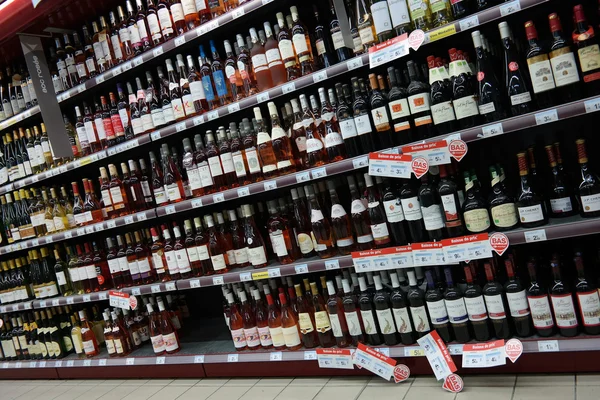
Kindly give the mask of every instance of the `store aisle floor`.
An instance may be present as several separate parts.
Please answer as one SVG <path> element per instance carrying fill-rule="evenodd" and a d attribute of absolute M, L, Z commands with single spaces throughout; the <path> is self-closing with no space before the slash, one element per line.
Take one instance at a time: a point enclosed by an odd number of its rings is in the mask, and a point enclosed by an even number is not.
<path fill-rule="evenodd" d="M 62 400 L 147 400 L 292 400 L 371 400 L 375 399 L 416 400 L 431 398 L 438 400 L 539 400 L 559 399 L 564 400 L 600 400 L 600 374 L 546 374 L 542 375 L 484 375 L 464 377 L 465 389 L 457 395 L 444 391 L 434 377 L 417 377 L 400 384 L 388 383 L 377 377 L 292 378 L 234 379 L 96 380 L 0 381 L 0 400 L 37 400 L 41 398 L 45 400 L 57 399 Z"/>

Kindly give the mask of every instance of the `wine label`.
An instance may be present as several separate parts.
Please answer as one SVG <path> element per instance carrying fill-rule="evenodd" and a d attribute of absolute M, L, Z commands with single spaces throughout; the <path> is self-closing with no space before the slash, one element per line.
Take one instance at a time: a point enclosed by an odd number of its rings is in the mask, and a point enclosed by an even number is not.
<path fill-rule="evenodd" d="M 452 121 L 456 119 L 453 106 L 451 101 L 447 101 L 445 102 L 439 103 L 431 106 L 431 112 L 433 120 L 435 125 L 450 121 Z"/>
<path fill-rule="evenodd" d="M 200 245 L 195 247 L 200 261 L 209 260 L 210 258 L 207 245 Z"/>
<path fill-rule="evenodd" d="M 291 40 L 287 39 L 286 39 L 279 41 L 278 46 L 281 55 L 284 60 L 291 59 L 296 59 L 295 58 L 295 54 L 293 45 Z M 295 64 L 295 60 L 294 60 L 294 64 Z M 285 66 L 288 67 L 288 65 Z"/>
<path fill-rule="evenodd" d="M 283 257 L 288 255 L 287 247 L 285 242 L 285 238 L 281 230 L 277 230 L 269 234 L 272 245 L 273 250 L 278 257 Z"/>
<path fill-rule="evenodd" d="M 453 105 L 457 120 L 465 118 L 476 115 L 479 115 L 479 110 L 477 106 L 477 101 L 475 95 L 471 95 L 456 99 L 453 101 Z"/>
<path fill-rule="evenodd" d="M 370 119 L 367 113 L 363 115 L 355 116 L 354 118 L 354 122 L 356 127 L 356 131 L 358 135 L 360 135 L 367 134 L 372 132 L 370 120 Z"/>
<path fill-rule="evenodd" d="M 361 315 L 364 325 L 366 335 L 367 334 L 377 334 L 377 327 L 372 310 L 361 310 Z"/>
<path fill-rule="evenodd" d="M 351 311 L 353 312 L 345 312 L 345 316 L 350 335 L 353 336 L 358 336 L 362 334 L 361 325 L 356 311 Z"/>
<path fill-rule="evenodd" d="M 264 246 L 259 246 L 257 247 L 251 248 L 249 247 L 247 248 L 248 258 L 253 266 L 257 266 L 259 265 L 266 264 L 267 263 L 267 259 L 265 251 Z"/>
<path fill-rule="evenodd" d="M 231 333 L 235 348 L 241 348 L 246 347 L 247 344 L 245 335 L 244 330 L 245 329 L 241 328 L 236 330 L 231 330 Z"/>
<path fill-rule="evenodd" d="M 324 333 L 330 330 L 331 330 L 331 325 L 328 314 L 326 311 L 317 311 L 319 312 L 315 312 L 315 320 L 316 330 L 319 332 Z"/>
<path fill-rule="evenodd" d="M 404 307 L 405 308 L 392 308 L 392 310 L 398 333 L 409 333 L 413 331 L 412 325 L 408 311 L 408 308 Z"/>
<path fill-rule="evenodd" d="M 302 33 L 297 33 L 292 36 L 292 40 L 293 44 L 296 54 L 300 54 L 309 52 L 309 51 L 307 43 L 307 37 Z M 254 64 L 254 59 L 253 62 Z"/>
<path fill-rule="evenodd" d="M 425 14 L 428 9 L 428 5 L 426 0 L 408 0 L 408 5 L 410 13 L 410 17 L 412 21 L 425 17 Z"/>
<path fill-rule="evenodd" d="M 69 275 L 72 283 L 77 282 L 83 280 L 80 276 L 79 268 L 70 268 L 69 271 Z"/>
<path fill-rule="evenodd" d="M 499 293 L 498 295 L 485 295 L 484 297 L 488 312 L 491 319 L 501 319 L 506 318 L 506 314 L 502 297 Z"/>
<path fill-rule="evenodd" d="M 470 210 L 465 212 L 463 215 L 465 222 L 466 227 L 468 231 L 475 233 L 486 231 L 490 226 L 490 220 L 488 212 L 484 207 L 480 209 Z"/>
<path fill-rule="evenodd" d="M 376 130 L 380 132 L 386 131 L 390 129 L 389 117 L 385 105 L 371 110 L 371 113 Z M 379 4 L 384 4 L 380 2 Z"/>
<path fill-rule="evenodd" d="M 283 335 L 283 331 L 281 326 L 277 327 L 269 327 L 269 330 L 272 342 L 274 347 L 279 347 L 284 346 L 286 345 L 285 340 Z"/>
<path fill-rule="evenodd" d="M 509 306 L 510 312 L 512 317 L 519 317 L 531 314 L 530 313 L 526 296 L 525 290 L 516 293 L 508 292 L 506 294 Z"/>
<path fill-rule="evenodd" d="M 540 296 L 527 296 L 528 303 L 530 308 L 532 317 L 533 323 L 536 329 L 548 329 L 553 327 L 554 323 L 551 310 L 549 301 L 548 296 L 544 294 Z"/>
<path fill-rule="evenodd" d="M 392 23 L 394 28 L 400 26 L 410 24 L 410 16 L 406 2 L 406 0 L 387 0 L 387 4 L 389 8 L 389 14 L 391 15 Z"/>
<path fill-rule="evenodd" d="M 129 263 L 125 255 L 122 257 L 118 258 L 120 269 L 121 272 L 129 271 Z"/>
<path fill-rule="evenodd" d="M 312 153 L 321 151 L 324 147 L 322 141 L 318 139 L 314 138 L 310 138 L 306 140 L 306 149 L 307 153 Z"/>
<path fill-rule="evenodd" d="M 469 298 L 465 297 L 464 300 L 467 308 L 468 316 L 470 321 L 479 321 L 487 319 L 487 313 L 485 305 L 483 296 L 482 295 L 473 298 Z"/>
<path fill-rule="evenodd" d="M 417 196 L 406 199 L 401 199 L 401 203 L 404 216 L 405 216 L 406 220 L 411 221 L 422 219 L 423 217 L 420 204 Z"/>
<path fill-rule="evenodd" d="M 329 314 L 329 317 L 333 334 L 336 337 L 343 337 L 344 335 L 341 326 L 339 318 L 340 317 L 336 314 Z"/>
<path fill-rule="evenodd" d="M 344 144 L 342 137 L 338 132 L 333 131 L 329 130 L 331 131 L 328 131 L 324 139 L 325 143 L 325 147 L 328 148 L 334 147 L 340 145 Z"/>
<path fill-rule="evenodd" d="M 375 38 L 373 34 L 372 26 L 369 23 L 368 26 L 359 29 L 359 34 L 361 42 L 363 45 L 367 45 L 371 43 L 375 42 Z"/>
<path fill-rule="evenodd" d="M 595 44 L 578 49 L 578 55 L 581 67 L 583 73 L 589 72 L 594 70 L 600 68 L 600 48 L 598 44 Z M 588 82 L 585 76 L 584 81 Z"/>
<path fill-rule="evenodd" d="M 314 329 L 312 321 L 310 315 L 307 313 L 299 313 L 299 323 L 300 331 L 302 334 L 306 334 L 311 332 L 315 330 Z"/>
<path fill-rule="evenodd" d="M 529 92 L 513 95 L 510 96 L 511 105 L 514 106 L 525 103 L 529 102 L 532 100 Z"/>
<path fill-rule="evenodd" d="M 600 298 L 597 290 L 593 290 L 586 292 L 580 292 L 576 293 L 584 325 L 587 326 L 596 326 L 600 325 Z"/>
<path fill-rule="evenodd" d="M 273 345 L 273 341 L 271 335 L 270 330 L 268 326 L 263 326 L 265 327 L 258 327 L 258 331 L 260 342 L 260 343 L 263 347 L 265 346 L 269 346 Z"/>
<path fill-rule="evenodd" d="M 383 206 L 386 213 L 386 216 L 389 223 L 393 223 L 400 222 L 404 221 L 405 217 L 403 212 L 401 200 L 398 198 L 393 200 L 383 201 Z"/>
<path fill-rule="evenodd" d="M 518 211 L 521 223 L 535 222 L 544 220 L 544 215 L 542 205 L 538 204 L 533 206 L 523 207 L 518 207 Z"/>
<path fill-rule="evenodd" d="M 550 295 L 551 299 L 555 317 L 558 328 L 569 328 L 576 327 L 578 324 L 574 306 L 573 301 L 572 295 L 570 294 L 558 295 Z"/>
<path fill-rule="evenodd" d="M 508 204 L 503 204 L 493 207 L 490 209 L 495 226 L 505 228 L 511 227 L 518 223 L 517 212 L 514 203 L 506 203 Z"/>
<path fill-rule="evenodd" d="M 437 301 L 427 301 L 426 303 L 430 318 L 433 325 L 443 324 L 448 322 L 449 320 L 444 300 L 439 300 Z"/>
<path fill-rule="evenodd" d="M 254 327 L 247 329 L 243 329 L 245 338 L 246 338 L 246 342 L 249 347 L 256 347 L 260 345 L 260 338 L 257 327 L 255 325 Z"/>
<path fill-rule="evenodd" d="M 554 80 L 557 87 L 563 86 L 578 82 L 580 79 L 574 54 L 571 52 L 570 47 L 563 47 L 563 48 L 552 51 L 549 54 Z"/>
<path fill-rule="evenodd" d="M 594 194 L 592 195 L 580 196 L 582 207 L 582 211 L 583 209 L 584 213 L 593 212 L 600 210 L 600 194 Z"/>
<path fill-rule="evenodd" d="M 158 11 L 158 17 L 160 24 L 162 35 L 165 36 L 170 35 L 174 33 L 171 17 L 168 9 L 166 8 L 159 8 Z"/>
<path fill-rule="evenodd" d="M 398 100 L 390 101 L 388 104 L 391 119 L 394 120 L 401 118 L 410 116 L 410 110 L 407 99 L 400 99 Z M 405 0 L 398 0 L 403 1 Z"/>
<path fill-rule="evenodd" d="M 286 347 L 293 347 L 298 345 L 301 343 L 300 338 L 298 331 L 297 325 L 293 325 L 293 326 L 285 328 L 282 328 L 283 335 Z"/>
<path fill-rule="evenodd" d="M 550 199 L 550 203 L 552 212 L 555 214 L 559 214 L 565 212 L 569 212 L 573 210 L 571 199 L 570 197 L 564 197 L 566 198 L 554 199 Z"/>
<path fill-rule="evenodd" d="M 247 247 L 245 247 L 238 249 L 234 249 L 234 251 L 233 251 L 236 264 L 241 265 L 246 264 L 249 262 L 248 249 Z"/>
<path fill-rule="evenodd" d="M 303 233 L 299 233 L 298 232 L 297 237 L 298 244 L 302 253 L 303 254 L 307 254 L 313 251 L 314 247 L 312 240 L 309 234 Z"/>
<path fill-rule="evenodd" d="M 555 87 L 551 64 L 546 53 L 526 59 L 527 61 L 532 82 L 534 93 L 539 93 L 554 89 Z"/>
<path fill-rule="evenodd" d="M 339 123 L 340 129 L 343 139 L 349 139 L 349 138 L 357 136 L 358 134 L 355 122 L 353 118 L 346 118 L 348 119 L 340 120 Z"/>
<path fill-rule="evenodd" d="M 440 12 L 445 10 L 447 5 L 447 0 L 430 0 L 430 8 L 432 13 Z"/>
<path fill-rule="evenodd" d="M 377 318 L 379 323 L 380 329 L 383 334 L 390 334 L 396 332 L 396 329 L 391 309 L 387 309 L 383 310 L 376 310 Z"/>
<path fill-rule="evenodd" d="M 376 244 L 383 244 L 387 243 L 386 239 L 389 239 L 389 232 L 386 221 L 380 224 L 374 224 L 370 225 L 372 235 L 374 239 Z"/>
<path fill-rule="evenodd" d="M 339 31 L 333 32 L 332 32 L 331 36 L 333 44 L 335 50 L 341 49 L 341 48 L 345 47 L 345 44 L 342 32 L 338 30 Z"/>
<path fill-rule="evenodd" d="M 226 268 L 227 266 L 225 259 L 223 254 L 217 254 L 219 255 L 210 256 L 214 271 L 218 271 Z"/>
<path fill-rule="evenodd" d="M 162 250 L 158 250 L 158 251 L 152 254 L 152 263 L 155 270 L 159 273 L 164 273 L 165 271 L 165 263 L 163 263 L 163 260 L 162 255 L 164 254 Z M 111 268 L 111 270 L 111 275 L 113 272 Z M 118 266 L 118 261 L 117 263 L 117 268 Z M 109 266 L 110 268 L 110 264 L 109 262 Z"/>
<path fill-rule="evenodd" d="M 430 110 L 430 97 L 429 93 L 418 93 L 420 94 L 413 95 L 408 97 L 408 101 L 410 108 L 411 114 L 414 114 Z"/>
<path fill-rule="evenodd" d="M 420 306 L 416 307 L 411 306 L 410 309 L 413 319 L 415 326 L 415 330 L 418 332 L 429 332 L 431 329 L 428 321 L 427 314 L 426 310 L 424 306 Z"/>
<path fill-rule="evenodd" d="M 381 1 L 373 3 L 370 8 L 371 12 L 373 18 L 376 31 L 378 35 L 384 32 L 388 32 L 392 30 L 392 23 L 388 6 L 386 2 Z"/>
<path fill-rule="evenodd" d="M 83 341 L 83 349 L 86 355 L 95 355 L 96 349 L 95 345 L 93 340 L 89 340 L 87 341 Z"/>
<path fill-rule="evenodd" d="M 171 332 L 171 333 L 165 335 L 164 333 L 162 336 L 165 348 L 167 352 L 172 351 L 179 349 L 179 344 L 175 332 Z"/>
<path fill-rule="evenodd" d="M 468 317 L 466 306 L 464 300 L 461 298 L 456 300 L 444 300 L 447 311 L 448 313 L 450 323 L 461 323 L 467 321 Z"/>
<path fill-rule="evenodd" d="M 444 221 L 443 219 L 440 205 L 434 204 L 428 207 L 421 207 L 424 222 L 426 230 L 430 231 L 444 228 Z"/>

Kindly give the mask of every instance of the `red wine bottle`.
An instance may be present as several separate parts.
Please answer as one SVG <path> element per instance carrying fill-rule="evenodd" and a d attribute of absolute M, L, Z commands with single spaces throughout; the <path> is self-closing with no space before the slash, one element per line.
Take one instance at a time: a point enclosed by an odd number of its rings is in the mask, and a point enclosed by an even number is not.
<path fill-rule="evenodd" d="M 457 185 L 452 179 L 449 179 L 446 165 L 439 165 L 440 176 L 440 180 L 437 186 L 437 191 L 440 197 L 443 210 L 444 222 L 448 236 L 453 237 L 462 236 L 465 232 Z"/>
<path fill-rule="evenodd" d="M 477 69 L 476 76 L 478 84 L 478 90 L 477 88 L 479 114 L 481 115 L 485 122 L 491 122 L 506 118 L 506 111 L 505 102 L 502 96 L 503 91 L 495 74 L 495 70 L 493 65 L 493 61 L 489 58 L 483 47 L 482 38 L 480 31 L 475 31 L 471 33 L 477 57 Z"/>
<path fill-rule="evenodd" d="M 410 82 L 407 88 L 408 96 L 408 101 L 417 137 L 414 139 L 425 139 L 435 136 L 435 129 L 433 123 L 431 112 L 431 104 L 429 86 L 419 79 L 418 68 L 416 64 L 412 61 L 408 61 L 407 66 Z"/>
<path fill-rule="evenodd" d="M 507 281 L 504 286 L 512 319 L 517 336 L 522 337 L 527 337 L 532 335 L 533 329 L 531 317 L 525 291 L 519 279 L 515 274 L 512 260 L 507 259 L 504 261 L 507 277 Z"/>
<path fill-rule="evenodd" d="M 529 72 L 532 82 L 532 86 L 538 109 L 545 108 L 552 106 L 556 102 L 554 97 L 556 92 L 554 78 L 552 71 L 551 65 L 546 52 L 541 46 L 538 39 L 538 33 L 532 20 L 525 23 L 525 31 L 529 46 L 526 55 Z"/>
<path fill-rule="evenodd" d="M 576 203 L 573 194 L 572 188 L 566 175 L 558 166 L 553 145 L 547 145 L 545 148 L 552 174 L 552 180 L 550 186 L 549 196 L 550 210 L 551 215 L 553 218 L 570 216 L 576 214 Z"/>
<path fill-rule="evenodd" d="M 465 265 L 463 269 L 465 274 L 466 287 L 463 292 L 469 320 L 473 329 L 474 336 L 477 341 L 485 341 L 489 340 L 490 336 L 489 322 L 481 287 L 474 281 L 471 265 Z M 475 264 L 472 260 L 471 263 Z"/>
<path fill-rule="evenodd" d="M 439 134 L 447 134 L 456 130 L 456 118 L 452 100 L 453 99 L 449 77 L 446 69 L 440 61 L 438 64 L 433 56 L 429 56 L 427 59 L 429 70 L 429 79 L 431 103 L 431 113 L 435 127 Z"/>
<path fill-rule="evenodd" d="M 444 293 L 444 299 L 449 318 L 456 341 L 460 343 L 464 343 L 471 340 L 471 336 L 469 331 L 468 316 L 464 299 L 460 289 L 454 285 L 451 268 L 447 267 L 444 270 L 447 287 Z"/>
<path fill-rule="evenodd" d="M 550 264 L 553 276 L 553 281 L 550 290 L 550 295 L 555 318 L 559 333 L 563 336 L 568 337 L 576 336 L 578 333 L 578 324 L 572 294 L 568 287 L 561 278 L 559 255 L 554 254 L 551 260 Z"/>
<path fill-rule="evenodd" d="M 449 50 L 450 61 L 449 68 L 450 79 L 452 83 L 452 93 L 454 110 L 460 129 L 472 127 L 478 124 L 480 119 L 477 104 L 477 100 L 476 91 L 474 87 L 471 72 L 469 65 L 462 55 L 459 54 L 455 48 Z"/>
<path fill-rule="evenodd" d="M 560 19 L 556 13 L 553 13 L 548 16 L 550 28 L 553 39 L 550 49 L 549 56 L 557 92 L 557 97 L 562 101 L 572 101 L 581 98 L 582 86 L 574 53 L 571 48 L 568 41 L 563 32 Z"/>
<path fill-rule="evenodd" d="M 511 31 L 506 21 L 499 24 L 500 35 L 503 43 L 504 51 L 505 90 L 510 101 L 512 117 L 528 113 L 534 110 L 533 101 L 528 86 L 530 84 L 526 81 L 525 76 L 520 69 L 518 53 L 514 43 L 511 39 Z"/>
<path fill-rule="evenodd" d="M 528 269 L 530 280 L 530 285 L 527 291 L 527 299 L 531 312 L 534 326 L 539 336 L 546 337 L 554 335 L 554 321 L 551 310 L 547 290 L 537 278 L 536 267 L 536 261 L 532 258 L 528 263 Z"/>
<path fill-rule="evenodd" d="M 575 24 L 575 28 L 573 32 L 573 41 L 578 50 L 578 56 L 583 78 L 584 86 L 584 90 L 587 95 L 592 95 L 597 94 L 600 90 L 600 48 L 597 38 L 595 38 L 594 27 L 588 24 L 584 13 L 583 6 L 580 4 L 573 7 L 573 17 Z"/>
<path fill-rule="evenodd" d="M 395 145 L 405 144 L 415 140 L 412 126 L 410 120 L 410 108 L 407 100 L 408 94 L 407 90 L 403 84 L 401 75 L 399 71 L 393 67 L 387 68 L 390 89 L 387 95 L 388 101 L 389 114 L 391 119 L 391 125 L 393 129 L 393 141 Z"/>
<path fill-rule="evenodd" d="M 449 319 L 445 304 L 443 295 L 440 290 L 433 277 L 433 270 L 426 270 L 425 273 L 427 284 L 427 290 L 425 293 L 425 300 L 429 317 L 434 329 L 439 333 L 443 340 L 447 343 L 453 340 L 449 322 Z"/>
<path fill-rule="evenodd" d="M 582 324 L 583 322 L 583 331 L 587 334 L 592 335 L 596 335 L 600 334 L 600 297 L 596 288 L 587 280 L 584 267 L 582 255 L 581 251 L 576 251 L 575 254 L 574 261 L 577 272 L 577 279 L 575 284 L 575 288 Z"/>
<path fill-rule="evenodd" d="M 576 142 L 578 157 L 578 162 L 580 166 L 581 174 L 581 181 L 577 190 L 578 200 L 580 204 L 580 213 L 582 217 L 587 218 L 600 216 L 600 181 L 597 175 L 589 168 L 584 139 L 578 139 Z"/>
<path fill-rule="evenodd" d="M 512 335 L 509 323 L 506 314 L 507 306 L 503 291 L 503 286 L 495 280 L 494 274 L 491 263 L 485 261 L 484 266 L 487 282 L 483 288 L 484 297 L 490 319 L 494 328 L 495 336 L 499 339 L 509 339 Z"/>
<path fill-rule="evenodd" d="M 444 221 L 440 198 L 433 183 L 428 174 L 421 177 L 421 185 L 418 191 L 418 198 L 421 206 L 421 210 L 423 217 L 423 221 L 430 241 L 441 241 L 444 237 Z"/>
<path fill-rule="evenodd" d="M 517 154 L 519 173 L 521 181 L 521 188 L 520 193 L 517 198 L 516 205 L 521 225 L 525 228 L 531 228 L 547 224 L 548 218 L 545 203 L 541 196 L 536 192 L 534 187 L 530 183 L 529 171 L 525 151 Z"/>

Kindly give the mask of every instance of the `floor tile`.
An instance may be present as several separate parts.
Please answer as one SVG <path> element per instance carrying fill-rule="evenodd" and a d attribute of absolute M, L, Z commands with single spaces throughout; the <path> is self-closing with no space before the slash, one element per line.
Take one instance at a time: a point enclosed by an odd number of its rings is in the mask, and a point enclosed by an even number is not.
<path fill-rule="evenodd" d="M 498 375 L 486 374 L 484 375 L 466 375 L 462 376 L 466 388 L 467 387 L 514 387 L 516 380 L 516 375 L 510 375 L 506 374 Z"/>
<path fill-rule="evenodd" d="M 176 399 L 190 389 L 190 386 L 168 386 L 164 387 L 158 391 L 151 397 L 148 399 L 157 400 L 174 400 Z"/>
<path fill-rule="evenodd" d="M 585 373 L 581 374 L 577 374 L 576 379 L 576 384 L 579 386 L 600 386 L 600 374 L 591 373 L 587 374 L 588 373 Z"/>
<path fill-rule="evenodd" d="M 200 383 L 200 379 L 175 379 L 168 385 L 171 386 L 188 386 L 190 387 L 196 385 L 199 381 Z"/>
<path fill-rule="evenodd" d="M 146 400 L 163 388 L 159 386 L 150 385 L 146 384 L 136 388 L 131 392 L 127 396 L 123 397 L 123 400 Z"/>
<path fill-rule="evenodd" d="M 23 391 L 20 395 L 14 397 L 20 400 L 27 400 L 31 399 L 42 398 L 45 393 L 50 391 L 58 386 L 49 386 L 43 385 L 45 386 L 37 386 L 33 388 L 27 387 L 25 391 Z"/>
<path fill-rule="evenodd" d="M 297 386 L 295 387 L 300 386 L 304 387 L 309 386 L 315 386 L 322 387 L 331 379 L 329 378 L 308 378 L 300 377 L 298 378 L 294 378 L 293 381 L 287 386 L 293 386 L 291 387 Z"/>
<path fill-rule="evenodd" d="M 249 386 L 251 387 L 255 385 L 260 379 L 261 378 L 233 378 L 224 384 L 225 387 L 245 386 Z"/>
<path fill-rule="evenodd" d="M 481 400 L 483 397 L 486 400 L 510 400 L 514 391 L 514 387 L 495 387 L 491 386 L 484 389 L 480 386 L 470 386 L 465 383 L 465 387 L 464 391 L 457 394 L 456 400 Z"/>
<path fill-rule="evenodd" d="M 336 398 L 338 399 L 353 400 L 357 398 L 365 388 L 366 384 L 360 386 L 356 385 L 346 386 L 329 386 L 329 384 L 322 388 L 318 393 L 313 399 L 316 400 L 330 400 Z"/>
<path fill-rule="evenodd" d="M 366 386 L 372 378 L 370 377 L 353 377 L 355 376 L 350 377 L 346 376 L 347 377 L 333 377 L 327 382 L 326 386 Z"/>
<path fill-rule="evenodd" d="M 442 381 L 437 381 L 434 376 L 417 376 L 412 383 L 412 386 L 423 387 L 441 387 L 442 385 Z"/>
<path fill-rule="evenodd" d="M 65 384 L 58 386 L 54 387 L 46 392 L 44 394 L 43 398 L 47 400 L 58 398 L 61 400 L 73 400 L 78 398 L 82 395 L 94 391 L 96 386 L 87 385 L 83 384 L 77 385 L 69 385 Z"/>
<path fill-rule="evenodd" d="M 406 394 L 410 388 L 410 385 L 398 384 L 393 386 L 368 386 L 359 394 L 358 400 L 388 399 L 402 399 Z"/>
<path fill-rule="evenodd" d="M 151 380 L 148 379 L 127 379 L 120 385 L 129 385 L 140 386 L 145 384 Z"/>
<path fill-rule="evenodd" d="M 166 386 L 173 382 L 175 380 L 173 379 L 151 379 L 147 382 L 143 384 L 145 385 L 162 386 Z"/>
<path fill-rule="evenodd" d="M 451 400 L 455 399 L 456 394 L 446 391 L 441 388 L 441 381 L 438 387 L 415 386 L 414 384 L 409 388 L 408 393 L 404 396 L 403 400 L 421 400 L 425 399 L 446 400 Z M 480 396 L 480 398 L 484 396 Z"/>
<path fill-rule="evenodd" d="M 550 399 L 571 400 L 575 399 L 575 386 L 556 386 L 542 385 L 542 384 L 536 387 L 530 386 L 528 387 L 516 386 L 512 400 L 546 400 Z"/>
<path fill-rule="evenodd" d="M 103 400 L 120 400 L 127 396 L 134 391 L 139 388 L 139 386 L 129 385 L 121 385 L 116 387 L 112 390 L 106 393 L 102 396 L 97 399 Z"/>
<path fill-rule="evenodd" d="M 571 386 L 575 385 L 575 374 L 524 374 L 517 376 L 516 386 L 519 387 L 534 386 L 538 386 L 542 387 L 547 386 Z"/>
<path fill-rule="evenodd" d="M 214 386 L 218 387 L 222 386 L 230 380 L 229 378 L 220 379 L 218 378 L 205 378 L 207 379 L 202 379 L 194 386 Z"/>
<path fill-rule="evenodd" d="M 220 388 L 217 386 L 194 386 L 182 394 L 177 400 L 205 400 Z"/>
<path fill-rule="evenodd" d="M 600 386 L 580 386 L 576 388 L 576 400 L 596 400 L 600 398 Z"/>
<path fill-rule="evenodd" d="M 410 386 L 411 384 L 415 379 L 414 377 L 410 377 L 405 381 L 397 385 L 393 379 L 388 381 L 380 377 L 374 375 L 368 383 L 367 386 L 394 386 L 399 385 L 406 386 Z"/>
<path fill-rule="evenodd" d="M 251 386 L 222 386 L 207 399 L 212 400 L 235 400 L 240 399 L 249 389 L 250 391 Z"/>
<path fill-rule="evenodd" d="M 293 378 L 263 378 L 258 381 L 255 386 L 280 386 L 284 387 L 290 384 L 293 380 Z"/>
<path fill-rule="evenodd" d="M 21 387 L 16 387 L 11 390 L 10 392 L 6 392 L 6 397 L 10 399 L 15 399 L 35 389 L 37 387 L 33 386 L 19 386 Z"/>
<path fill-rule="evenodd" d="M 81 385 L 90 386 L 96 386 L 101 384 L 105 382 L 107 380 L 101 379 L 74 379 L 72 380 L 68 380 L 63 383 L 64 384 L 71 386 L 77 386 Z"/>
<path fill-rule="evenodd" d="M 274 400 L 285 388 L 285 386 L 255 386 L 242 395 L 241 400 Z"/>
<path fill-rule="evenodd" d="M 308 386 L 296 386 L 288 385 L 274 400 L 302 400 L 313 399 L 317 394 L 324 387 L 320 385 L 316 386 L 312 385 Z"/>
<path fill-rule="evenodd" d="M 103 384 L 98 386 L 94 387 L 94 389 L 80 395 L 76 400 L 96 400 L 102 397 L 109 392 L 118 387 L 114 385 Z"/>

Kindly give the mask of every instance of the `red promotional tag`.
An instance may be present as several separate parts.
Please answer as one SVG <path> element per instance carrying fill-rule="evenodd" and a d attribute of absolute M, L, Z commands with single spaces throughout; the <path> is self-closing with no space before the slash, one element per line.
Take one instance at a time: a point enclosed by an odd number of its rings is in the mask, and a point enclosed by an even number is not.
<path fill-rule="evenodd" d="M 425 37 L 425 32 L 420 29 L 418 29 L 411 32 L 408 38 L 408 42 L 410 47 L 416 51 L 420 48 L 419 47 L 423 44 Z"/>
<path fill-rule="evenodd" d="M 468 150 L 468 146 L 467 145 L 464 141 L 460 140 L 452 140 L 448 145 L 450 155 L 458 161 L 462 160 L 466 154 Z"/>
<path fill-rule="evenodd" d="M 410 376 L 410 370 L 407 366 L 403 364 L 400 364 L 395 366 L 393 373 L 395 383 L 399 383 L 407 380 Z"/>
<path fill-rule="evenodd" d="M 129 302 L 131 310 L 136 310 L 138 306 L 138 302 L 136 297 L 133 295 L 132 294 L 129 298 Z"/>
<path fill-rule="evenodd" d="M 458 393 L 461 392 L 464 387 L 464 384 L 462 379 L 459 375 L 455 374 L 451 374 L 446 377 L 442 387 L 446 390 L 454 393 Z"/>
<path fill-rule="evenodd" d="M 521 341 L 517 339 L 511 339 L 506 342 L 505 347 L 505 351 L 506 355 L 511 361 L 511 362 L 515 363 L 518 358 L 520 357 L 523 352 L 523 345 Z"/>
<path fill-rule="evenodd" d="M 498 255 L 502 256 L 508 248 L 509 244 L 509 240 L 507 236 L 503 233 L 498 232 L 489 236 L 489 241 L 492 248 Z"/>
<path fill-rule="evenodd" d="M 420 157 L 413 158 L 412 163 L 412 169 L 416 177 L 419 178 L 426 174 L 427 173 L 429 169 L 429 165 L 427 160 L 423 157 L 418 156 Z"/>

